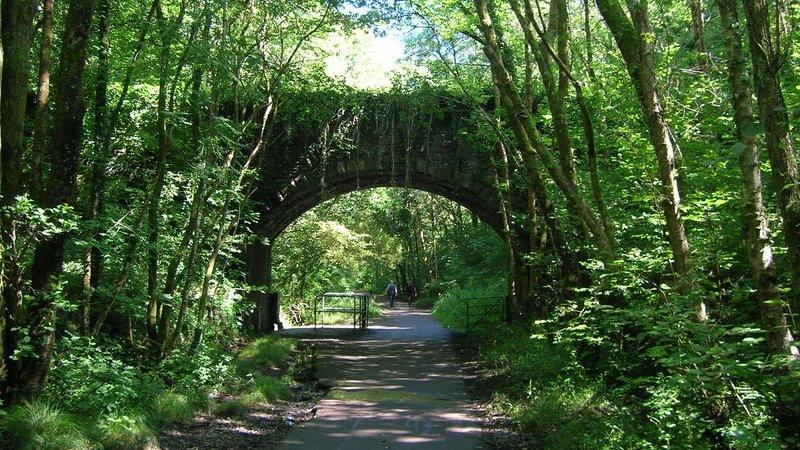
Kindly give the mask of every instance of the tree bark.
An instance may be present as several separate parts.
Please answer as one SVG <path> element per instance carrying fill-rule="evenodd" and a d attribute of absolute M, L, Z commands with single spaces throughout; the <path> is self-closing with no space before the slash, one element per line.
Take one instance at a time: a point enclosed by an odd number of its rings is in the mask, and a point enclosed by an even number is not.
<path fill-rule="evenodd" d="M 774 265 L 767 218 L 763 199 L 759 152 L 756 136 L 753 132 L 755 123 L 751 102 L 752 94 L 747 81 L 749 77 L 745 66 L 737 4 L 736 0 L 717 0 L 719 8 L 729 73 L 729 78 L 738 142 L 741 152 L 739 158 L 743 184 L 743 210 L 746 247 L 753 275 L 757 283 L 757 291 L 762 313 L 762 321 L 767 332 L 768 344 L 771 351 L 776 353 L 790 351 L 792 336 L 788 328 L 781 301 L 779 282 Z"/>
<path fill-rule="evenodd" d="M 56 109 L 54 119 L 59 125 L 53 133 L 52 160 L 61 162 L 53 166 L 48 181 L 48 194 L 43 203 L 45 207 L 56 207 L 62 205 L 74 206 L 78 191 L 76 178 L 83 134 L 83 121 L 85 113 L 85 105 L 83 89 L 83 78 L 92 17 L 94 10 L 94 0 L 71 1 L 68 11 L 57 77 L 58 83 L 55 92 Z M 31 289 L 38 299 L 28 310 L 29 320 L 27 324 L 35 355 L 21 357 L 18 370 L 13 381 L 16 396 L 27 397 L 40 391 L 49 368 L 49 361 L 54 339 L 55 302 L 47 294 L 54 277 L 62 272 L 67 236 L 63 233 L 40 241 L 36 248 L 31 273 Z"/>
<path fill-rule="evenodd" d="M 36 124 L 33 135 L 32 151 L 33 155 L 32 180 L 32 189 L 36 200 L 41 199 L 44 194 L 42 185 L 43 171 L 42 165 L 44 157 L 47 151 L 46 146 L 46 128 L 49 109 L 50 93 L 51 54 L 53 35 L 53 16 L 54 0 L 42 0 L 42 33 L 40 51 L 39 73 Z"/>
<path fill-rule="evenodd" d="M 84 256 L 83 300 L 79 310 L 80 327 L 84 334 L 90 333 L 91 325 L 93 294 L 100 282 L 102 267 L 102 255 L 98 244 L 102 238 L 99 223 L 104 207 L 106 149 L 104 145 L 106 133 L 108 133 L 108 85 L 110 76 L 109 59 L 110 49 L 109 22 L 110 7 L 109 0 L 99 0 L 97 5 L 98 63 L 95 92 L 93 135 L 95 144 L 94 152 L 90 157 L 90 178 L 88 182 L 88 209 L 83 216 L 89 223 L 89 240 L 91 244 L 85 249 Z"/>
<path fill-rule="evenodd" d="M 499 48 L 496 34 L 484 0 L 474 0 L 484 44 L 484 51 L 490 64 L 502 101 L 505 110 L 516 139 L 526 160 L 526 165 L 530 169 L 532 160 L 534 155 L 541 159 L 555 183 L 565 196 L 568 202 L 574 205 L 579 215 L 591 232 L 602 259 L 607 261 L 613 259 L 615 254 L 613 247 L 600 222 L 578 191 L 576 187 L 566 176 L 544 146 L 538 131 L 532 121 L 529 112 L 525 109 L 516 86 L 514 84 L 499 55 Z"/>
<path fill-rule="evenodd" d="M 6 374 L 5 351 L 5 337 L 6 327 L 4 294 L 5 286 L 5 248 L 2 235 L 0 235 L 0 399 L 4 398 Z M 3 48 L 3 34 L 0 32 L 0 81 L 2 79 L 4 57 Z M 0 139 L 0 180 L 3 180 L 3 163 L 2 139 Z M 0 30 L 2 30 L 3 0 L 0 0 Z M 0 106 L 2 104 L 2 83 L 0 82 Z M 0 199 L 3 194 L 2 185 L 0 181 Z M 0 120 L 0 136 L 2 136 L 2 120 Z"/>
<path fill-rule="evenodd" d="M 93 155 L 99 159 L 98 178 L 92 181 L 90 187 L 96 193 L 89 196 L 96 195 L 98 202 L 98 214 L 102 212 L 103 198 L 105 190 L 105 177 L 111 145 L 112 136 L 115 130 L 131 84 L 134 68 L 146 45 L 146 40 L 159 0 L 153 0 L 143 26 L 140 32 L 136 49 L 128 66 L 122 85 L 121 93 L 113 109 L 108 116 L 108 122 L 99 141 L 99 154 Z M 143 214 L 138 214 L 136 221 L 131 228 L 129 236 L 126 240 L 127 248 L 124 254 L 121 273 L 116 282 L 114 290 L 108 302 L 98 315 L 91 328 L 90 334 L 94 336 L 98 333 L 103 325 L 117 298 L 122 292 L 125 286 L 141 240 L 139 233 L 143 220 Z M 99 277 L 102 267 L 99 254 L 95 259 L 98 264 L 97 276 Z M 151 195 L 145 201 L 145 205 L 149 204 Z M 96 235 L 99 239 L 103 235 Z"/>
<path fill-rule="evenodd" d="M 772 169 L 774 187 L 783 220 L 783 231 L 786 242 L 791 272 L 793 307 L 797 306 L 800 295 L 800 175 L 793 141 L 789 132 L 788 114 L 779 76 L 786 57 L 777 46 L 781 38 L 780 32 L 770 28 L 770 18 L 769 3 L 764 0 L 744 0 L 744 9 L 747 19 L 747 26 L 759 114 L 766 138 L 766 147 Z"/>
<path fill-rule="evenodd" d="M 179 265 L 188 257 L 193 257 L 190 247 L 191 242 L 197 239 L 201 229 L 200 218 L 204 208 L 206 197 L 206 178 L 201 178 L 194 192 L 188 221 L 185 227 L 182 239 L 171 259 L 167 269 L 164 290 L 164 297 L 166 301 L 163 305 L 159 320 L 158 344 L 159 352 L 163 355 L 166 348 L 170 332 L 174 299 L 172 298 L 177 286 L 177 277 Z M 200 156 L 200 162 L 205 159 L 201 141 L 201 126 L 202 119 L 200 99 L 200 94 L 204 73 L 204 65 L 198 60 L 192 73 L 191 97 L 192 119 L 192 147 Z M 203 13 L 204 19 L 204 26 L 202 36 L 203 42 L 210 40 L 211 12 L 207 2 Z M 197 25 L 201 24 L 198 19 Z"/>
<path fill-rule="evenodd" d="M 4 44 L 5 60 L 2 76 L 2 102 L 0 106 L 2 113 L 2 154 L 3 176 L 2 180 L 3 206 L 11 204 L 20 192 L 20 160 L 23 150 L 23 138 L 29 71 L 29 56 L 35 30 L 33 23 L 36 8 L 34 0 L 4 0 L 2 13 L 3 17 L 2 39 Z"/>
<path fill-rule="evenodd" d="M 0 194 L 0 208 L 13 204 L 20 191 L 21 156 L 23 151 L 23 139 L 27 89 L 29 70 L 29 56 L 35 30 L 33 22 L 35 14 L 35 2 L 31 0 L 3 0 L 0 11 L 2 18 L 0 38 L 3 48 L 3 59 L 0 105 L 0 169 Z M 4 326 L 0 328 L 4 360 L 0 364 L 0 396 L 8 398 L 10 385 L 16 371 L 16 364 L 10 358 L 15 349 L 16 342 L 12 330 L 17 324 L 17 312 L 22 303 L 22 278 L 21 270 L 15 258 L 8 258 L 7 254 L 12 254 L 14 236 L 11 217 L 3 215 L 0 219 L 2 226 L 3 269 L 2 292 L 2 311 Z M 1 373 L 4 369 L 6 374 L 4 379 Z"/>
<path fill-rule="evenodd" d="M 147 220 L 148 228 L 148 244 L 147 251 L 148 259 L 147 295 L 149 300 L 148 311 L 148 335 L 150 342 L 155 343 L 158 339 L 158 328 L 161 306 L 159 300 L 158 282 L 160 225 L 160 201 L 165 183 L 167 157 L 171 150 L 172 144 L 167 127 L 166 117 L 167 113 L 168 84 L 170 79 L 172 42 L 183 21 L 185 11 L 186 1 L 182 0 L 180 12 L 174 21 L 168 20 L 164 14 L 162 2 L 158 2 L 156 13 L 161 43 L 159 84 L 156 127 L 157 131 L 156 174 L 154 182 L 154 195 L 148 206 Z"/>
<path fill-rule="evenodd" d="M 566 177 L 575 187 L 579 188 L 575 167 L 575 155 L 572 148 L 572 142 L 566 116 L 566 102 L 569 86 L 567 78 L 559 68 L 554 68 L 554 58 L 561 58 L 563 63 L 569 65 L 569 33 L 566 3 L 562 0 L 552 0 L 550 6 L 547 34 L 540 35 L 540 40 L 530 39 L 528 43 L 533 50 L 533 55 L 539 69 L 552 119 L 559 164 Z M 586 224 L 582 222 L 573 204 L 568 202 L 567 207 L 570 213 L 570 221 L 575 231 L 577 258 L 582 260 L 581 248 L 586 239 L 588 231 Z M 530 0 L 525 0 L 525 12 L 518 11 L 517 1 L 512 1 L 512 6 L 517 14 L 526 14 L 528 20 L 535 20 Z M 576 287 L 580 277 L 580 273 L 567 273 L 567 284 L 572 288 Z M 558 54 L 551 55 L 544 48 L 555 44 Z M 580 270 L 580 265 L 576 265 L 576 269 Z"/>
<path fill-rule="evenodd" d="M 703 15 L 704 14 L 701 0 L 688 0 L 691 13 L 694 42 L 693 48 L 696 54 L 696 64 L 698 69 L 703 72 L 708 72 L 709 57 L 705 43 L 705 27 Z"/>
<path fill-rule="evenodd" d="M 517 281 L 518 270 L 516 262 L 518 245 L 516 244 L 512 234 L 512 220 L 510 212 L 511 201 L 509 192 L 511 184 L 508 157 L 505 145 L 501 142 L 496 142 L 496 164 L 493 165 L 494 171 L 495 186 L 500 204 L 500 212 L 503 226 L 502 233 L 506 246 L 508 254 L 509 275 L 508 290 L 511 302 L 511 317 L 515 317 L 519 315 L 519 309 L 518 290 L 522 288 Z"/>
<path fill-rule="evenodd" d="M 632 0 L 629 4 L 633 18 L 631 22 L 617 0 L 596 0 L 599 10 L 611 32 L 622 55 L 628 72 L 640 101 L 648 126 L 651 142 L 654 147 L 658 161 L 661 192 L 661 202 L 666 220 L 668 238 L 673 257 L 674 270 L 678 278 L 678 291 L 687 293 L 692 287 L 692 268 L 688 240 L 681 211 L 681 196 L 678 184 L 678 170 L 676 166 L 676 156 L 679 152 L 678 146 L 672 139 L 672 133 L 666 120 L 658 89 L 652 50 L 650 43 L 651 33 L 648 17 L 648 0 Z M 700 300 L 697 305 L 696 314 L 699 321 L 707 321 L 707 314 L 704 302 Z"/>

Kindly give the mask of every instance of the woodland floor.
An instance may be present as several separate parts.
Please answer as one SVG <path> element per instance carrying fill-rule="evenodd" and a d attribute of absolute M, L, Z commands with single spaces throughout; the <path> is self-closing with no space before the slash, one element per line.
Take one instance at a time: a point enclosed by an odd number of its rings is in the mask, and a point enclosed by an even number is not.
<path fill-rule="evenodd" d="M 397 306 L 374 321 L 366 332 L 354 332 L 347 327 L 305 328 L 286 329 L 284 334 L 301 339 L 315 348 L 319 383 L 311 382 L 296 390 L 292 400 L 252 408 L 238 418 L 224 419 L 202 414 L 191 423 L 177 426 L 161 435 L 160 443 L 162 449 L 277 448 L 282 450 L 301 449 L 381 449 L 404 448 L 440 449 L 499 448 L 527 448 L 524 442 L 505 419 L 491 414 L 486 406 L 492 391 L 492 379 L 484 376 L 475 362 L 475 345 L 468 336 L 453 335 L 427 312 Z M 332 386 L 331 390 L 320 400 L 320 396 Z"/>

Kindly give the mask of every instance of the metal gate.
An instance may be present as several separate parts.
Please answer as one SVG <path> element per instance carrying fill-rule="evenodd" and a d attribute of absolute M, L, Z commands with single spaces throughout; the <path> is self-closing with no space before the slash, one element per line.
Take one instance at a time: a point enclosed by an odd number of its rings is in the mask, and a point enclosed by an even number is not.
<path fill-rule="evenodd" d="M 314 303 L 314 328 L 325 326 L 325 313 L 344 313 L 352 316 L 353 329 L 358 328 L 365 330 L 368 326 L 369 313 L 368 308 L 369 302 L 374 296 L 374 294 L 365 292 L 351 292 L 339 293 L 329 292 L 316 297 Z"/>

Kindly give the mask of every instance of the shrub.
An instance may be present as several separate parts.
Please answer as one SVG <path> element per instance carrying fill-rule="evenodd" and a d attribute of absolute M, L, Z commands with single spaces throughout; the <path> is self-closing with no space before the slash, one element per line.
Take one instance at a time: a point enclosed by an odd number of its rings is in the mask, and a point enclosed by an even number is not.
<path fill-rule="evenodd" d="M 498 280 L 494 282 L 475 282 L 460 288 L 454 288 L 448 291 L 436 302 L 432 312 L 443 324 L 449 328 L 460 331 L 466 331 L 467 306 L 466 299 L 474 299 L 470 305 L 479 308 L 497 303 L 497 299 L 505 295 L 507 291 L 507 287 L 504 281 Z M 501 316 L 501 309 L 496 309 L 496 314 L 489 317 L 487 322 L 479 324 L 481 328 L 492 329 L 496 328 L 503 318 Z"/>
<path fill-rule="evenodd" d="M 98 422 L 97 427 L 99 434 L 99 439 L 105 449 L 137 449 L 142 447 L 148 442 L 155 439 L 155 434 L 148 422 L 147 415 L 143 411 L 137 410 L 120 410 L 102 417 Z"/>
<path fill-rule="evenodd" d="M 169 381 L 172 388 L 180 392 L 206 392 L 216 388 L 232 375 L 231 366 L 232 358 L 222 348 L 203 346 L 195 351 L 184 349 L 175 351 L 160 364 L 157 372 L 164 379 Z"/>
<path fill-rule="evenodd" d="M 435 298 L 431 296 L 425 296 L 420 298 L 414 302 L 413 307 L 421 309 L 430 309 L 434 306 Z"/>
<path fill-rule="evenodd" d="M 142 404 L 149 404 L 152 400 L 163 388 L 163 384 L 155 377 L 145 375 L 138 369 L 124 362 L 117 347 L 113 346 L 102 347 L 90 338 L 71 336 L 61 340 L 47 386 L 46 395 L 54 404 L 66 410 L 80 414 L 95 415 L 118 410 L 137 407 Z"/>

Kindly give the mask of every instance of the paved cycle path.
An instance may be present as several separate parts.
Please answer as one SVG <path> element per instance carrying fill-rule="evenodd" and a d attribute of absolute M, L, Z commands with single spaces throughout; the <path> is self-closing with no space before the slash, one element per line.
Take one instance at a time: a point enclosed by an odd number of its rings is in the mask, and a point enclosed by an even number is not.
<path fill-rule="evenodd" d="M 480 421 L 471 413 L 457 359 L 450 345 L 451 333 L 428 313 L 397 306 L 371 323 L 367 332 L 344 334 L 350 339 L 335 339 L 318 346 L 319 378 L 333 383 L 335 387 L 318 405 L 317 417 L 294 428 L 277 448 L 281 449 L 358 450 L 421 448 L 428 449 L 466 449 L 479 448 L 481 439 Z M 294 334 L 301 338 L 332 337 L 347 330 L 342 328 L 327 328 L 322 334 L 307 330 L 286 330 L 288 335 Z"/>

